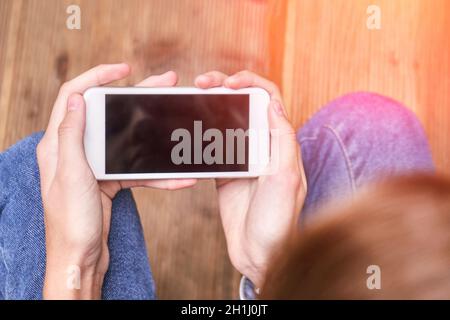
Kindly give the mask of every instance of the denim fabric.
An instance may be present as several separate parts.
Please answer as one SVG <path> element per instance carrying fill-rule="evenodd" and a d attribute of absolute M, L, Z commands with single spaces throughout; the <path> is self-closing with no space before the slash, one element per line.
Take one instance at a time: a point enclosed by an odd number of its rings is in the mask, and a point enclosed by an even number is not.
<path fill-rule="evenodd" d="M 356 190 L 365 185 L 390 176 L 407 174 L 414 172 L 434 172 L 434 165 L 426 136 L 422 127 L 414 113 L 397 102 L 393 100 L 377 94 L 361 92 L 347 95 L 333 101 L 312 117 L 298 133 L 297 137 L 301 147 L 308 187 L 307 195 L 303 210 L 303 217 L 307 216 L 329 200 L 333 199 L 353 196 Z"/>
<path fill-rule="evenodd" d="M 37 133 L 19 142 L 0 155 L 0 296 L 5 299 L 41 299 L 45 266 L 45 235 L 42 202 L 40 194 L 40 181 L 35 149 L 43 134 Z M 103 294 L 103 299 L 155 299 L 155 290 L 141 225 L 135 203 L 130 190 L 123 190 L 114 198 L 109 239 L 110 259 L 110 268 L 104 279 Z"/>
<path fill-rule="evenodd" d="M 427 141 L 422 128 L 414 114 L 393 100 L 374 94 L 357 92 L 334 101 L 322 109 L 298 132 L 308 184 L 308 192 L 303 212 L 308 215 L 328 200 L 352 194 L 363 185 L 389 175 L 407 173 L 415 171 L 433 171 L 433 165 Z M 0 155 L 0 299 L 41 299 L 45 264 L 45 237 L 39 175 L 35 150 L 43 133 L 37 133 L 19 142 Z M 123 190 L 114 198 L 109 243 L 111 264 L 104 281 L 103 299 L 150 299 L 156 296 L 141 225 L 134 200 L 129 190 Z M 246 283 L 246 295 L 251 296 L 251 284 Z"/>

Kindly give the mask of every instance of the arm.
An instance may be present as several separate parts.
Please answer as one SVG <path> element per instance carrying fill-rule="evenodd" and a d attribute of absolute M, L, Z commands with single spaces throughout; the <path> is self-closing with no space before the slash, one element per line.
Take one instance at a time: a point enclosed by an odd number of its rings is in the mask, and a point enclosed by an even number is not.
<path fill-rule="evenodd" d="M 47 130 L 37 149 L 37 153 L 41 182 L 41 190 L 44 212 L 47 259 L 43 293 L 45 299 L 100 299 L 104 276 L 108 269 L 109 261 L 108 239 L 113 197 L 123 188 L 140 186 L 170 189 L 178 189 L 196 184 L 194 180 L 114 181 L 97 182 L 90 169 L 84 153 L 83 140 L 86 108 L 82 94 L 89 87 L 102 85 L 123 78 L 129 74 L 130 69 L 127 64 L 101 65 L 85 73 L 63 85 L 54 106 Z M 176 84 L 176 74 L 171 71 L 160 76 L 153 76 L 140 83 L 141 86 L 172 86 Z"/>
<path fill-rule="evenodd" d="M 237 89 L 254 86 L 264 88 L 271 96 L 271 100 L 268 114 L 271 133 L 271 174 L 254 179 L 244 179 L 216 180 L 219 197 L 219 207 L 231 261 L 236 268 L 253 282 L 256 288 L 260 288 L 264 281 L 269 264 L 273 256 L 283 245 L 285 238 L 298 230 L 299 216 L 306 194 L 306 180 L 302 163 L 300 150 L 297 143 L 295 131 L 287 118 L 287 114 L 283 106 L 281 95 L 277 87 L 271 82 L 253 73 L 246 71 L 240 72 L 230 77 L 217 71 L 213 71 L 199 76 L 195 82 L 198 87 L 207 88 L 218 86 L 223 86 L 233 89 Z"/>

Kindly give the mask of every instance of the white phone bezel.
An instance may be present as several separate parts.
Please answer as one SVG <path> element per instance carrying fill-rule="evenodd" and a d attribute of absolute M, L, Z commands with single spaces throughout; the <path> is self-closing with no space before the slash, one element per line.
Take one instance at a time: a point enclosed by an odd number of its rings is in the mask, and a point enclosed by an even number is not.
<path fill-rule="evenodd" d="M 87 160 L 97 180 L 159 179 L 192 178 L 224 178 L 255 177 L 264 174 L 268 171 L 269 156 L 269 142 L 270 144 L 268 117 L 268 108 L 271 96 L 264 90 L 259 88 L 249 88 L 234 90 L 222 87 L 218 88 L 204 89 L 185 87 L 151 88 L 139 87 L 95 87 L 87 90 L 83 95 L 86 102 L 86 123 L 84 143 Z M 105 98 L 106 94 L 203 94 L 250 94 L 249 133 L 249 170 L 242 172 L 191 172 L 155 173 L 105 174 Z"/>

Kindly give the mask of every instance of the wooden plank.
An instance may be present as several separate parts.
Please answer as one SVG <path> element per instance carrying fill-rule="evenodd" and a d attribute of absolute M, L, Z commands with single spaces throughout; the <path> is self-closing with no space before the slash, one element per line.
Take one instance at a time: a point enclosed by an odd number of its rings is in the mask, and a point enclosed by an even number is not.
<path fill-rule="evenodd" d="M 0 9 L 0 150 L 30 133 L 45 128 L 58 89 L 62 82 L 99 63 L 126 61 L 133 66 L 133 76 L 119 83 L 131 85 L 147 75 L 173 69 L 179 72 L 181 85 L 191 85 L 195 74 L 215 68 L 230 73 L 243 69 L 250 69 L 269 77 L 280 85 L 293 123 L 299 127 L 324 104 L 342 94 L 360 90 L 370 90 L 390 96 L 404 103 L 418 114 L 428 134 L 436 162 L 441 171 L 450 173 L 450 82 L 450 41 L 447 34 L 450 29 L 450 3 L 445 0 L 377 0 L 382 10 L 382 30 L 372 32 L 366 28 L 366 9 L 372 0 L 309 0 L 263 1 L 117 0 L 77 1 L 1 0 Z M 160 298 L 236 298 L 238 275 L 229 264 L 217 211 L 215 191 L 211 182 L 203 182 L 194 189 L 170 193 L 162 191 L 138 190 L 135 194 L 142 218 Z M 82 8 L 82 31 L 70 31 L 65 28 L 66 6 L 76 3 Z"/>
<path fill-rule="evenodd" d="M 6 2 L 2 2 L 0 10 L 0 19 L 1 23 L 0 36 L 1 41 L 0 62 L 0 138 L 6 137 L 6 128 L 8 116 L 8 112 L 10 108 L 11 90 L 13 83 L 13 69 L 15 61 L 16 47 L 14 43 L 15 39 L 11 35 L 17 34 L 20 24 L 20 19 L 19 19 L 21 7 L 21 2 L 14 2 L 8 1 Z M 9 15 L 12 19 L 7 19 Z"/>
<path fill-rule="evenodd" d="M 265 34 L 267 3 L 263 1 L 191 0 L 96 0 L 45 0 L 1 0 L 0 23 L 9 27 L 1 31 L 1 47 L 6 53 L 6 58 L 1 59 L 0 150 L 33 132 L 44 129 L 60 84 L 97 64 L 124 61 L 131 63 L 133 71 L 132 77 L 118 84 L 130 85 L 149 75 L 164 72 L 172 68 L 180 74 L 180 85 L 192 85 L 195 74 L 214 69 L 230 73 L 245 69 L 251 69 L 267 75 L 269 66 L 267 38 Z M 136 191 L 136 199 L 141 215 L 160 298 L 237 298 L 239 277 L 230 264 L 227 256 L 223 233 L 221 229 L 214 186 L 211 182 L 204 182 L 194 189 L 171 193 L 162 191 L 140 190 Z M 66 9 L 69 4 L 80 4 L 82 19 L 81 30 L 69 30 L 65 28 Z"/>
<path fill-rule="evenodd" d="M 291 118 L 296 126 L 300 126 L 322 106 L 331 100 L 341 95 L 360 90 L 377 92 L 391 97 L 404 103 L 416 113 L 424 125 L 430 140 L 434 158 L 440 171 L 450 173 L 450 112 L 448 107 L 450 103 L 450 46 L 448 32 L 450 25 L 450 2 L 443 0 L 380 0 L 375 2 L 382 10 L 382 30 L 369 30 L 366 26 L 366 9 L 374 1 L 364 0 L 336 0 L 332 2 L 325 0 L 289 0 L 288 4 L 282 87 Z"/>
<path fill-rule="evenodd" d="M 269 58 L 270 62 L 267 77 L 281 88 L 282 86 L 287 84 L 283 82 L 284 69 L 284 61 L 287 60 L 287 55 L 292 51 L 286 42 L 287 29 L 287 21 L 293 21 L 287 17 L 288 11 L 288 2 L 284 0 L 280 1 L 274 0 L 270 0 L 267 12 L 267 34 L 269 46 Z"/>

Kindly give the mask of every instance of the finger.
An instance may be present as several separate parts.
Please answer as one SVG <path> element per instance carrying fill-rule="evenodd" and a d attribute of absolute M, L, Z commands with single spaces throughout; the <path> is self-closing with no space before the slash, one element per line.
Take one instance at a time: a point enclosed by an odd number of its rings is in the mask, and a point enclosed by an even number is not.
<path fill-rule="evenodd" d="M 298 144 L 296 140 L 296 133 L 286 116 L 286 113 L 281 103 L 276 100 L 271 100 L 269 107 L 269 123 L 271 139 L 271 172 L 276 173 L 280 170 L 289 170 L 298 169 Z"/>
<path fill-rule="evenodd" d="M 252 72 L 248 71 L 241 71 L 227 78 L 224 83 L 224 86 L 233 89 L 237 89 L 249 87 L 259 87 L 266 90 L 270 94 L 271 98 L 280 101 L 282 101 L 281 95 L 279 90 L 277 86 L 272 82 Z"/>
<path fill-rule="evenodd" d="M 54 144 L 53 143 L 54 148 L 58 140 L 56 140 L 58 127 L 65 116 L 67 107 L 67 100 L 70 95 L 74 93 L 84 93 L 88 88 L 102 85 L 125 78 L 130 73 L 130 68 L 127 64 L 121 63 L 123 64 L 118 64 L 100 65 L 93 68 L 88 71 L 64 84 L 61 88 L 55 103 L 45 135 L 45 139 L 52 140 Z"/>
<path fill-rule="evenodd" d="M 129 188 L 140 187 L 148 187 L 160 189 L 171 190 L 176 190 L 191 187 L 197 183 L 197 179 L 165 179 L 161 180 L 130 180 L 120 181 L 120 184 L 123 189 Z"/>
<path fill-rule="evenodd" d="M 195 179 L 172 179 L 168 180 L 133 180 L 111 181 L 99 181 L 100 188 L 104 194 L 105 194 L 112 200 L 115 196 L 120 190 L 138 187 L 146 187 L 159 189 L 172 190 L 177 190 L 190 187 L 196 184 L 197 180 Z"/>
<path fill-rule="evenodd" d="M 178 78 L 177 74 L 173 71 L 169 71 L 165 73 L 160 75 L 154 75 L 147 78 L 142 81 L 135 86 L 139 87 L 169 87 L 174 86 L 178 83 Z"/>
<path fill-rule="evenodd" d="M 197 87 L 204 89 L 223 86 L 224 81 L 227 77 L 227 75 L 221 72 L 217 71 L 211 71 L 200 75 L 195 78 L 194 82 Z"/>
<path fill-rule="evenodd" d="M 74 167 L 74 170 L 79 170 L 79 165 L 86 162 L 83 143 L 83 139 L 85 126 L 85 103 L 83 97 L 79 94 L 72 94 L 68 99 L 66 114 L 58 129 L 58 165 L 64 166 L 64 169 L 71 170 L 67 168 Z"/>
<path fill-rule="evenodd" d="M 127 76 L 128 76 L 131 70 L 128 64 L 124 63 L 118 64 L 107 64 L 99 65 L 93 68 L 82 74 L 70 81 L 66 83 L 66 89 L 71 93 L 84 93 L 88 88 L 96 86 L 100 86 L 114 81 L 122 79 Z"/>

